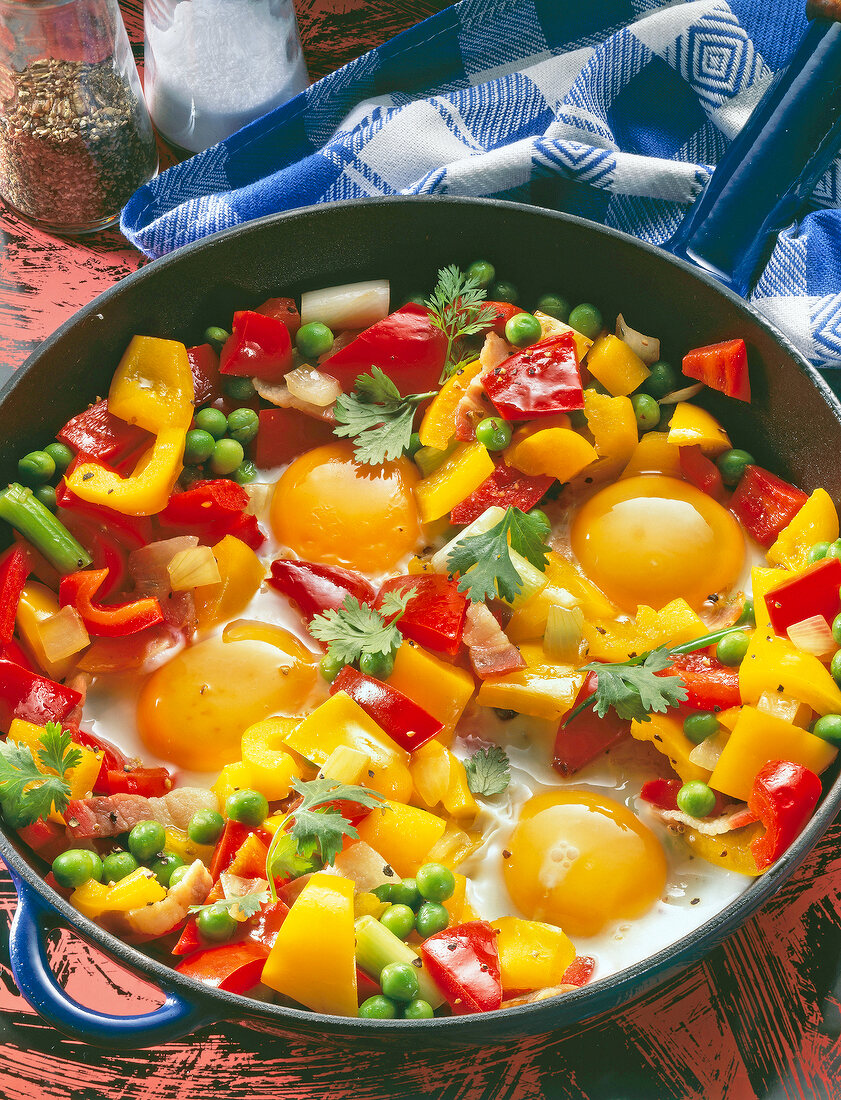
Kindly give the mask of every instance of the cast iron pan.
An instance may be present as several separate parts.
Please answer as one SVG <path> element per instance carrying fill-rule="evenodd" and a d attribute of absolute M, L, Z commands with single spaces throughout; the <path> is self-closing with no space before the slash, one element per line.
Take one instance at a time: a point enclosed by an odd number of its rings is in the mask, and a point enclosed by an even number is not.
<path fill-rule="evenodd" d="M 687 348 L 742 336 L 747 343 L 754 396 L 750 407 L 710 394 L 709 407 L 724 423 L 734 440 L 764 464 L 808 490 L 821 486 L 841 500 L 841 406 L 818 374 L 776 329 L 732 291 L 688 263 L 624 235 L 563 214 L 484 200 L 400 198 L 311 208 L 246 224 L 198 243 L 139 271 L 95 300 L 43 344 L 0 395 L 0 479 L 13 478 L 17 456 L 39 445 L 72 415 L 108 390 L 110 378 L 131 335 L 141 333 L 196 343 L 207 326 L 274 295 L 386 275 L 392 282 L 394 302 L 432 286 L 439 267 L 485 257 L 520 288 L 524 303 L 555 286 L 599 305 L 608 319 L 621 310 L 634 326 L 661 337 L 664 358 L 676 362 Z M 620 1005 L 696 961 L 746 920 L 792 874 L 841 810 L 841 782 L 837 767 L 827 776 L 825 798 L 805 831 L 782 859 L 700 930 L 622 972 L 562 997 L 484 1015 L 416 1022 L 359 1020 L 316 1015 L 207 989 L 105 932 L 48 887 L 15 836 L 0 832 L 0 852 L 15 880 L 20 897 L 9 940 L 13 973 L 24 997 L 45 1019 L 77 1039 L 114 1048 L 155 1045 L 220 1019 L 259 1017 L 262 1026 L 354 1041 L 357 1049 L 376 1042 L 405 1050 L 410 1029 L 424 1030 L 417 1042 L 462 1045 L 554 1030 Z M 841 105 L 839 27 L 818 20 L 786 82 L 761 105 L 767 117 L 733 158 L 716 171 L 716 192 L 700 200 L 692 222 L 701 232 L 685 233 L 672 247 L 739 285 L 746 251 L 762 249 L 768 209 L 788 211 L 803 180 L 818 174 L 832 153 L 826 135 L 836 126 Z M 66 925 L 165 991 L 165 1004 L 145 1016 L 114 1017 L 85 1008 L 66 996 L 49 970 L 45 945 L 48 929 Z M 768 186 L 768 165 L 745 185 L 776 129 L 776 141 L 796 133 L 799 147 L 789 149 L 758 214 L 755 188 Z M 828 65 L 833 95 L 814 96 L 814 80 L 826 81 Z M 741 174 L 736 190 L 725 185 Z"/>

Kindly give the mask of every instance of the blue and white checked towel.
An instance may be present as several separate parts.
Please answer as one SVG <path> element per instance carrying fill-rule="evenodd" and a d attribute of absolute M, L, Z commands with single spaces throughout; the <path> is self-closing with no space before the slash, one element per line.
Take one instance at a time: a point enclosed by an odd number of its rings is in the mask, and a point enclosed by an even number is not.
<path fill-rule="evenodd" d="M 220 144 L 163 173 L 131 198 L 122 217 L 123 233 L 148 256 L 157 257 L 204 236 L 263 215 L 310 204 L 389 194 L 434 194 L 490 196 L 560 208 L 659 243 L 669 238 L 776 72 L 785 66 L 806 25 L 801 0 L 476 0 L 464 0 L 351 63 Z M 811 211 L 782 233 L 751 298 L 817 365 L 841 366 L 841 165 L 837 161 L 815 189 Z"/>

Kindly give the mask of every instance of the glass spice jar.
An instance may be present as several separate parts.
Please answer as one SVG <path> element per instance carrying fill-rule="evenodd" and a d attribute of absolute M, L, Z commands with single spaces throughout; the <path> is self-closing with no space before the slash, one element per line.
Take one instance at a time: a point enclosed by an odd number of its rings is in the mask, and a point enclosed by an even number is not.
<path fill-rule="evenodd" d="M 95 231 L 114 223 L 132 193 L 156 174 L 158 161 L 155 139 L 117 0 L 0 0 L 0 195 L 15 212 L 49 232 L 72 235 Z"/>

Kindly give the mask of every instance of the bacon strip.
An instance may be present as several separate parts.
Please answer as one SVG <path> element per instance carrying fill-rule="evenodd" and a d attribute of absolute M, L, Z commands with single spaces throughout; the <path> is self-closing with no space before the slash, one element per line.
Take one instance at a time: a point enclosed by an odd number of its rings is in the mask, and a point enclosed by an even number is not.
<path fill-rule="evenodd" d="M 469 655 L 475 674 L 483 679 L 516 671 L 525 667 L 525 663 L 518 649 L 512 644 L 487 606 L 481 603 L 471 603 L 467 611 L 463 640 L 468 647 Z"/>
<path fill-rule="evenodd" d="M 183 787 L 174 789 L 161 798 L 147 798 L 140 795 L 125 793 L 70 801 L 65 812 L 68 836 L 73 839 L 111 837 L 130 830 L 142 820 L 155 820 L 166 826 L 185 829 L 196 810 L 204 808 L 218 809 L 218 802 L 213 792 L 201 788 Z"/>

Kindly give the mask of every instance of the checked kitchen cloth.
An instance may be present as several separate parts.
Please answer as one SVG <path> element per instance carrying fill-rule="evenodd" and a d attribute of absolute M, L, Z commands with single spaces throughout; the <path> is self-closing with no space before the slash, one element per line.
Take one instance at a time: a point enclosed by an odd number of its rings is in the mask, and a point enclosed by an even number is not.
<path fill-rule="evenodd" d="M 392 194 L 490 196 L 566 210 L 659 244 L 670 237 L 777 71 L 784 67 L 806 26 L 803 0 L 463 0 L 340 69 L 220 144 L 167 171 L 134 195 L 123 212 L 122 231 L 142 251 L 154 258 L 204 236 L 264 215 L 311 204 Z M 752 295 L 753 302 L 794 340 L 808 358 L 822 366 L 841 366 L 841 167 L 837 161 L 816 187 L 806 216 L 782 232 Z"/>

